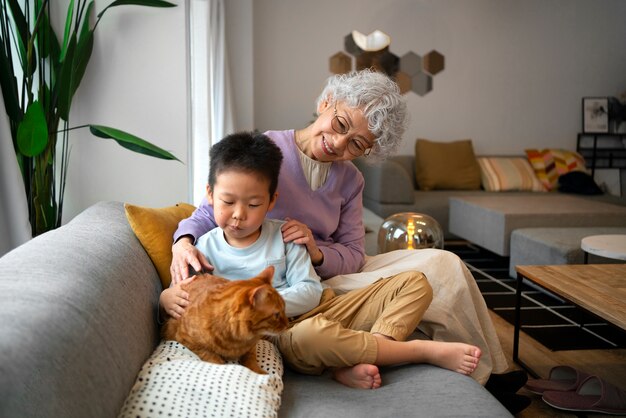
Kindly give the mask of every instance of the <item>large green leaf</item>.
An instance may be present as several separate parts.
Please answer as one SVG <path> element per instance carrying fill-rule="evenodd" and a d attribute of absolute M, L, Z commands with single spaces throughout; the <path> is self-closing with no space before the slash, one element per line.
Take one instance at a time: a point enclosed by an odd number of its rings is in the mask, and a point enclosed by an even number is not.
<path fill-rule="evenodd" d="M 66 121 L 68 120 L 74 91 L 73 87 L 73 67 L 74 55 L 76 47 L 76 35 L 72 33 L 65 56 L 65 58 L 60 64 L 58 78 L 53 89 L 58 98 L 57 104 L 59 116 Z"/>
<path fill-rule="evenodd" d="M 17 87 L 17 80 L 14 75 L 6 52 L 3 47 L 0 51 L 0 87 L 4 101 L 7 113 L 11 121 L 18 122 L 22 119 L 22 111 L 19 104 L 19 99 Z"/>
<path fill-rule="evenodd" d="M 47 17 L 47 13 L 44 10 L 41 21 L 39 25 L 36 29 L 33 34 L 35 37 L 36 46 L 39 53 L 40 58 L 47 58 L 49 54 L 49 48 L 48 35 L 51 31 L 50 23 Z M 42 9 L 43 5 L 41 0 L 35 0 L 35 9 L 36 13 Z"/>
<path fill-rule="evenodd" d="M 17 137 L 17 142 L 19 150 L 23 155 L 30 157 L 36 156 L 43 152 L 48 142 L 48 130 L 43 107 L 39 101 L 35 101 L 29 105 L 22 121 L 18 126 Z"/>
<path fill-rule="evenodd" d="M 17 30 L 16 44 L 15 46 L 19 54 L 22 70 L 26 74 L 31 76 L 32 72 L 29 72 L 27 52 L 27 46 L 31 35 L 28 26 L 27 20 L 17 0 L 8 0 L 9 5 L 15 26 Z"/>
<path fill-rule="evenodd" d="M 103 138 L 109 138 L 114 140 L 121 146 L 138 153 L 154 157 L 169 160 L 176 160 L 182 162 L 172 154 L 156 146 L 145 140 L 123 131 L 110 127 L 99 125 L 89 125 L 90 130 L 93 135 Z"/>
<path fill-rule="evenodd" d="M 133 5 L 153 7 L 176 7 L 176 4 L 161 0 L 116 0 L 99 13 L 97 17 L 100 18 L 109 8 L 124 5 Z"/>
<path fill-rule="evenodd" d="M 89 17 L 93 8 L 93 1 L 91 1 L 85 15 L 77 44 L 72 65 L 72 80 L 70 101 L 80 84 L 84 75 L 92 53 L 94 41 L 93 30 L 90 29 L 89 24 Z"/>
<path fill-rule="evenodd" d="M 71 0 L 68 6 L 67 14 L 65 24 L 63 42 L 61 49 L 60 57 L 60 61 L 64 60 L 69 46 L 71 29 L 73 19 L 74 7 L 74 0 Z"/>

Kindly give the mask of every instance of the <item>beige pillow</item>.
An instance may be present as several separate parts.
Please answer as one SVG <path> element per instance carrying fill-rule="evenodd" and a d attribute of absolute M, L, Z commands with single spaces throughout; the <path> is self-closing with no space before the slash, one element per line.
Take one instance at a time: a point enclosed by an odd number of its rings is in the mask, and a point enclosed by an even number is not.
<path fill-rule="evenodd" d="M 180 203 L 174 206 L 162 208 L 150 208 L 137 206 L 125 203 L 125 210 L 128 221 L 135 234 L 148 254 L 156 268 L 163 286 L 165 288 L 169 287 L 171 280 L 170 267 L 172 259 L 172 254 L 171 250 L 173 241 L 173 235 L 180 221 L 190 216 L 196 208 L 194 206 L 186 203 Z"/>
<path fill-rule="evenodd" d="M 482 186 L 487 191 L 528 191 L 545 192 L 546 190 L 535 174 L 533 169 L 525 157 L 479 157 L 477 160 L 481 170 Z"/>
<path fill-rule="evenodd" d="M 416 160 L 416 179 L 421 190 L 441 189 L 446 190 L 476 190 L 481 188 L 481 172 L 474 153 L 471 139 L 448 142 L 436 142 L 424 139 L 418 139 L 415 146 Z"/>

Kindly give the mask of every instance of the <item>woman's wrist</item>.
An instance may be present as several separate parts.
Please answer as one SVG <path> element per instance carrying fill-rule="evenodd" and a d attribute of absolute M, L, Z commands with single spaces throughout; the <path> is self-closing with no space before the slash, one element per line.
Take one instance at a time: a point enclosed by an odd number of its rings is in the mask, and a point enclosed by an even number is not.
<path fill-rule="evenodd" d="M 324 259 L 324 255 L 322 251 L 318 248 L 318 250 L 317 248 L 318 256 L 314 258 L 312 256 L 312 263 L 315 267 L 319 266 L 323 263 Z"/>
<path fill-rule="evenodd" d="M 195 241 L 195 239 L 193 235 L 189 234 L 186 234 L 179 237 L 178 238 L 174 243 L 175 244 L 180 243 L 178 242 L 184 241 L 189 243 L 193 245 L 193 244 Z"/>

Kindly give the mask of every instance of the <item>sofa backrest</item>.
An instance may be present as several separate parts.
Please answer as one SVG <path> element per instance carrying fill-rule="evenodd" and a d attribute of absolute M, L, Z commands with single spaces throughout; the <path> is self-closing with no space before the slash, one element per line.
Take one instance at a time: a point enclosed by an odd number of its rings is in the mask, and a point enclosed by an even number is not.
<path fill-rule="evenodd" d="M 389 158 L 389 159 L 398 163 L 405 171 L 412 182 L 413 187 L 414 191 L 419 189 L 417 181 L 416 172 L 415 157 L 412 155 L 396 155 Z"/>

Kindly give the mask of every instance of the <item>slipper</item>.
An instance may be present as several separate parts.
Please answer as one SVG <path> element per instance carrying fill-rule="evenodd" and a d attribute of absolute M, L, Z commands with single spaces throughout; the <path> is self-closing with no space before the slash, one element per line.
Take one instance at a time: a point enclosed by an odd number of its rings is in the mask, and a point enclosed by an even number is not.
<path fill-rule="evenodd" d="M 626 392 L 596 376 L 590 376 L 582 382 L 578 389 L 574 392 L 545 391 L 542 398 L 545 403 L 555 408 L 572 411 L 589 412 L 596 412 L 608 414 L 626 414 Z"/>
<path fill-rule="evenodd" d="M 542 394 L 546 391 L 575 391 L 585 379 L 589 377 L 590 375 L 569 366 L 556 366 L 551 369 L 549 375 L 549 379 L 529 379 L 526 383 L 525 388 L 529 391 L 536 394 Z"/>

